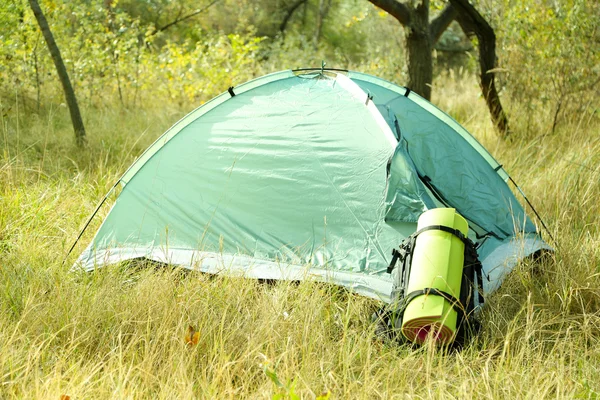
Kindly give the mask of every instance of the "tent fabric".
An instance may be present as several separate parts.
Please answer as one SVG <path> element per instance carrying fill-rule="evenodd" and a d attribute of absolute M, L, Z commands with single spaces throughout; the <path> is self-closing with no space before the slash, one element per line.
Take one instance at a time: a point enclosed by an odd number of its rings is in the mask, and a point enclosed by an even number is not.
<path fill-rule="evenodd" d="M 418 174 L 435 182 L 435 187 L 448 198 L 462 215 L 472 216 L 470 224 L 475 223 L 487 233 L 491 233 L 505 239 L 516 232 L 536 232 L 536 228 L 525 215 L 524 211 L 504 181 L 494 169 L 500 166 L 497 162 L 489 163 L 494 159 L 478 144 L 479 151 L 472 146 L 476 139 L 468 140 L 466 131 L 461 135 L 446 122 L 451 119 L 433 107 L 428 108 L 432 112 L 423 112 L 421 98 L 418 103 L 404 96 L 407 91 L 394 91 L 359 79 L 360 75 L 356 79 L 357 83 L 374 96 L 374 101 L 389 107 L 395 115 L 401 128 L 401 137 L 406 141 L 402 144 L 410 154 L 415 163 Z M 518 225 L 514 226 L 513 219 L 506 219 L 506 213 L 499 213 L 500 208 L 511 213 Z M 461 174 L 460 180 L 456 178 L 455 174 Z M 417 98 L 417 94 L 408 95 Z"/>
<path fill-rule="evenodd" d="M 235 87 L 234 96 L 226 92 L 187 115 L 149 147 L 121 178 L 122 190 L 92 242 L 75 263 L 86 270 L 141 257 L 211 273 L 226 273 L 265 279 L 319 279 L 348 287 L 363 295 L 390 302 L 391 280 L 386 271 L 394 247 L 414 231 L 419 214 L 435 207 L 455 207 L 472 225 L 470 236 L 480 244 L 479 251 L 488 280 L 483 290 L 493 292 L 520 259 L 546 246 L 505 181 L 505 171 L 458 123 L 406 89 L 372 76 L 355 73 L 281 71 Z"/>

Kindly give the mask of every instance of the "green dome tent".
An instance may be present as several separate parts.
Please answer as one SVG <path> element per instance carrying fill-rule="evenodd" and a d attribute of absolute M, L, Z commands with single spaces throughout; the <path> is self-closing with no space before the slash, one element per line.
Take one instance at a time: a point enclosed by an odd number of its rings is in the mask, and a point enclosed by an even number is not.
<path fill-rule="evenodd" d="M 210 273 L 226 273 L 265 279 L 317 279 L 345 286 L 361 294 L 389 302 L 392 282 L 386 271 L 393 248 L 414 231 L 419 214 L 434 207 L 453 207 L 469 221 L 469 237 L 476 242 L 485 275 L 484 292 L 493 292 L 520 259 L 547 247 L 507 184 L 509 176 L 498 162 L 457 122 L 408 89 L 369 75 L 350 71 L 320 70 L 281 71 L 232 88 L 187 115 L 150 146 L 117 182 L 123 189 L 90 245 L 78 259 L 75 266 L 88 270 L 127 260 L 144 258 Z"/>

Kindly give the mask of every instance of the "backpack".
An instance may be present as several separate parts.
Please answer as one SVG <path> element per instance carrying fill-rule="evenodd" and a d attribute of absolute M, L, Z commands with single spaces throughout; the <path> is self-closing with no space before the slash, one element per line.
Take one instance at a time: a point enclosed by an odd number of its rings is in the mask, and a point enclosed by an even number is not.
<path fill-rule="evenodd" d="M 398 248 L 392 250 L 392 259 L 386 271 L 392 275 L 393 283 L 391 294 L 392 304 L 374 313 L 373 318 L 377 323 L 376 334 L 398 339 L 401 343 L 409 341 L 401 332 L 404 314 L 407 306 L 415 298 L 422 295 L 441 296 L 451 303 L 457 314 L 456 334 L 452 343 L 452 347 L 462 347 L 466 342 L 480 331 L 481 324 L 477 318 L 478 311 L 484 302 L 482 283 L 482 266 L 479 260 L 475 243 L 458 230 L 441 225 L 430 225 L 414 233 L 405 239 Z M 411 271 L 413 256 L 417 237 L 422 233 L 430 230 L 438 230 L 450 233 L 460 239 L 464 244 L 464 261 L 462 271 L 460 294 L 458 300 L 450 294 L 435 288 L 426 288 L 408 293 L 408 284 Z"/>

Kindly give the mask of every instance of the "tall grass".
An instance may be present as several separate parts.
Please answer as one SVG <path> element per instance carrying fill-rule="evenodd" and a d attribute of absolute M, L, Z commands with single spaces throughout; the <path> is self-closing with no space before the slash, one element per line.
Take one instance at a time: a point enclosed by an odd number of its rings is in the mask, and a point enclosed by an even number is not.
<path fill-rule="evenodd" d="M 1 116 L 0 191 L 0 398 L 81 399 L 86 398 L 277 398 L 326 398 L 510 398 L 594 398 L 600 396 L 600 202 L 600 124 L 597 116 L 581 115 L 549 135 L 546 121 L 538 119 L 539 135 L 526 134 L 525 127 L 513 124 L 513 139 L 501 142 L 496 138 L 474 81 L 457 79 L 434 90 L 436 103 L 459 119 L 496 156 L 519 183 L 544 218 L 557 242 L 555 254 L 536 263 L 522 262 L 497 293 L 487 300 L 482 334 L 461 352 L 447 353 L 430 345 L 417 349 L 376 341 L 369 316 L 378 303 L 338 288 L 312 282 L 265 284 L 239 278 L 181 274 L 178 270 L 112 267 L 90 274 L 69 273 L 71 259 L 62 264 L 68 248 L 90 212 L 123 171 L 148 144 L 188 110 L 161 108 L 137 110 L 84 109 L 89 135 L 88 148 L 76 149 L 65 108 L 44 109 L 39 115 L 19 108 L 17 98 Z M 190 325 L 200 333 L 198 344 L 189 346 L 184 339 Z"/>

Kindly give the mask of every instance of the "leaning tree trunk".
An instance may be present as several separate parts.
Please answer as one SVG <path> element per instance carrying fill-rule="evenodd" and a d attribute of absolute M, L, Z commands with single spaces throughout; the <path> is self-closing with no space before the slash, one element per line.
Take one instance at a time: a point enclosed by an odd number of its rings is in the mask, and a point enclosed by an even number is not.
<path fill-rule="evenodd" d="M 37 0 L 29 0 L 30 6 L 35 16 L 41 31 L 47 44 L 50 53 L 54 62 L 59 78 L 61 82 L 66 100 L 68 105 L 77 143 L 80 146 L 84 144 L 86 135 L 84 126 L 73 88 L 70 81 L 69 77 L 58 47 L 54 39 L 46 19 L 39 5 Z"/>
<path fill-rule="evenodd" d="M 478 40 L 480 75 L 480 85 L 493 122 L 500 133 L 503 137 L 507 137 L 510 133 L 509 128 L 508 119 L 503 109 L 495 84 L 495 74 L 493 71 L 496 66 L 496 39 L 495 34 L 492 28 L 476 9 L 466 0 L 449 0 L 458 13 L 456 18 L 465 34 L 470 37 L 476 36 Z"/>

